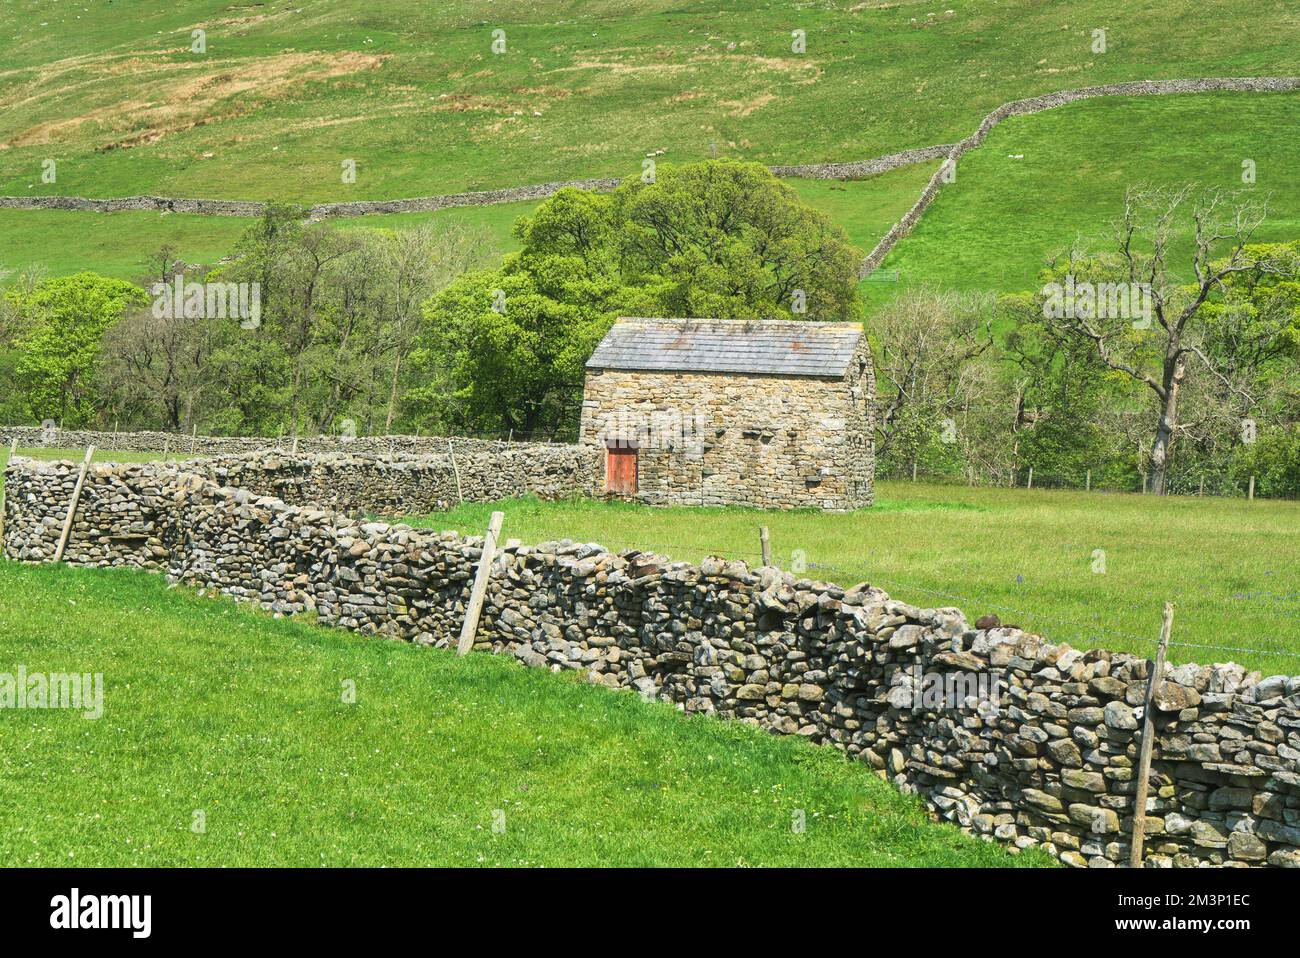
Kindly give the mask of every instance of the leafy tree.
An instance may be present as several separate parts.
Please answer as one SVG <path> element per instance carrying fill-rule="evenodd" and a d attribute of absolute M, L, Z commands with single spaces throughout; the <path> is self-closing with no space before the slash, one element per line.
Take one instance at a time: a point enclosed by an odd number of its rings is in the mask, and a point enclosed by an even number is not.
<path fill-rule="evenodd" d="M 659 168 L 653 184 L 631 177 L 609 195 L 565 188 L 514 225 L 522 249 L 505 257 L 500 269 L 468 276 L 429 302 L 413 364 L 425 382 L 412 393 L 426 424 L 483 432 L 573 434 L 585 360 L 616 316 L 860 320 L 856 270 L 859 257 L 840 230 L 763 167 L 729 160 Z"/>
<path fill-rule="evenodd" d="M 426 305 L 427 330 L 422 345 L 412 356 L 414 365 L 433 374 L 425 386 L 415 388 L 413 396 L 434 418 L 456 430 L 474 432 L 510 432 L 529 437 L 545 429 L 550 433 L 576 409 L 583 365 L 609 325 L 600 308 L 566 302 L 542 292 L 535 278 L 524 271 L 505 275 L 495 271 L 480 271 L 462 277 Z"/>
<path fill-rule="evenodd" d="M 17 309 L 26 315 L 26 330 L 14 345 L 20 356 L 14 372 L 31 414 L 38 419 L 51 419 L 71 428 L 89 421 L 96 408 L 97 396 L 94 380 L 104 334 L 132 306 L 142 305 L 148 300 L 143 290 L 128 282 L 85 272 L 41 282 L 28 292 L 12 292 Z"/>

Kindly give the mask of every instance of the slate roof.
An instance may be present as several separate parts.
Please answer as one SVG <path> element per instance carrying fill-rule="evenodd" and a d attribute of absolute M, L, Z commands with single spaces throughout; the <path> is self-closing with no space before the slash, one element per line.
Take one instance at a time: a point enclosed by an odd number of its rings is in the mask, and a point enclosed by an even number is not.
<path fill-rule="evenodd" d="M 864 332 L 857 324 L 768 320 L 757 321 L 700 319 L 649 319 L 625 317 L 617 321 L 586 363 L 587 369 L 758 374 L 825 378 L 842 378 Z"/>

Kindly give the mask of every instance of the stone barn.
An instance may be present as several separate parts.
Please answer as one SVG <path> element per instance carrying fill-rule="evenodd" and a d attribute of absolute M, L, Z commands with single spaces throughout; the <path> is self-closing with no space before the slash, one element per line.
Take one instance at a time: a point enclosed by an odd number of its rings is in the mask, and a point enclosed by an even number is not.
<path fill-rule="evenodd" d="M 820 322 L 621 318 L 587 361 L 580 442 L 595 449 L 594 493 L 664 505 L 742 505 L 781 509 L 808 507 L 841 512 L 873 503 L 873 427 L 874 373 L 868 344 L 859 324 Z"/>

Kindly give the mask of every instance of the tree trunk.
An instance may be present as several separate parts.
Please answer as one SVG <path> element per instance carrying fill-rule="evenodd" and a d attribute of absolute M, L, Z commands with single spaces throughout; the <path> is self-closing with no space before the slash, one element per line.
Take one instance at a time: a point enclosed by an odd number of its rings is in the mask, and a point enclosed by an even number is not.
<path fill-rule="evenodd" d="M 387 434 L 391 434 L 396 409 L 402 354 L 399 348 L 393 364 L 385 430 Z"/>
<path fill-rule="evenodd" d="M 1166 491 L 1166 480 L 1173 437 L 1177 424 L 1177 402 L 1181 385 L 1185 372 L 1185 360 L 1180 356 L 1172 365 L 1169 373 L 1166 377 L 1163 406 L 1152 448 L 1149 466 L 1150 490 L 1153 495 L 1164 495 Z"/>

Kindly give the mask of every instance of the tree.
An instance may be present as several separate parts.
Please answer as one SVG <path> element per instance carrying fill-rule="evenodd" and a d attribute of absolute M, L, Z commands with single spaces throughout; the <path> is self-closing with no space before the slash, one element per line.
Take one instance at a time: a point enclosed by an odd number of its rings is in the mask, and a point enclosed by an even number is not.
<path fill-rule="evenodd" d="M 1075 249 L 1057 269 L 1064 280 L 1045 302 L 1046 313 L 1065 334 L 1088 341 L 1103 364 L 1148 388 L 1157 400 L 1157 418 L 1149 459 L 1150 490 L 1164 494 L 1172 444 L 1180 429 L 1180 396 L 1192 362 L 1226 383 L 1230 378 L 1230 367 L 1204 349 L 1206 304 L 1223 292 L 1226 282 L 1237 273 L 1273 271 L 1273 263 L 1253 252 L 1249 241 L 1265 216 L 1265 206 L 1213 190 L 1192 198 L 1190 187 L 1175 191 L 1128 191 L 1118 231 L 1118 253 L 1116 257 L 1090 256 Z M 1192 227 L 1191 283 L 1179 283 L 1170 273 L 1171 248 L 1182 220 L 1189 219 Z M 1129 308 L 1114 308 L 1125 303 L 1116 293 L 1126 294 Z M 1142 307 L 1132 309 L 1135 297 Z M 1063 299 L 1061 289 L 1071 291 Z"/>
<path fill-rule="evenodd" d="M 661 166 L 653 184 L 629 177 L 611 197 L 613 224 L 623 282 L 656 289 L 659 315 L 749 319 L 784 318 L 837 321 L 861 318 L 857 290 L 857 270 L 861 257 L 841 230 L 824 214 L 803 203 L 796 192 L 758 164 L 721 160 L 676 167 Z"/>
<path fill-rule="evenodd" d="M 130 306 L 143 305 L 147 300 L 144 291 L 128 282 L 86 272 L 44 281 L 27 293 L 17 292 L 17 308 L 25 314 L 27 330 L 15 344 L 20 356 L 14 371 L 30 411 L 38 419 L 49 419 L 68 426 L 83 425 L 93 414 L 96 403 L 94 380 L 104 334 Z"/>
<path fill-rule="evenodd" d="M 899 465 L 917 458 L 923 447 L 938 439 L 955 448 L 970 438 L 957 422 L 982 396 L 987 382 L 975 363 L 994 345 L 991 330 L 992 302 L 986 298 L 928 289 L 908 289 L 872 318 L 877 374 L 876 449 L 879 459 Z"/>
<path fill-rule="evenodd" d="M 513 432 L 519 436 L 554 435 L 563 423 L 575 419 L 585 361 L 609 327 L 601 309 L 562 301 L 542 291 L 532 275 L 523 271 L 504 275 L 494 271 L 482 271 L 462 277 L 426 305 L 424 346 L 413 355 L 414 365 L 433 374 L 425 388 L 416 387 L 415 395 L 438 420 L 461 432 Z"/>
<path fill-rule="evenodd" d="M 761 166 L 727 160 L 658 169 L 654 183 L 631 177 L 609 195 L 564 188 L 514 225 L 521 249 L 505 257 L 499 269 L 468 277 L 429 302 L 414 361 L 424 383 L 412 393 L 426 420 L 479 431 L 574 432 L 585 359 L 617 315 L 763 319 L 855 320 L 861 317 L 856 270 L 859 258 L 842 232 Z"/>
<path fill-rule="evenodd" d="M 384 423 L 385 432 L 391 432 L 398 411 L 404 365 L 417 342 L 424 303 L 456 277 L 479 265 L 485 254 L 486 238 L 482 231 L 451 223 L 438 230 L 425 226 L 405 230 L 373 232 L 368 239 L 378 247 L 382 293 L 387 321 L 380 343 L 380 350 L 389 363 L 388 394 Z"/>

